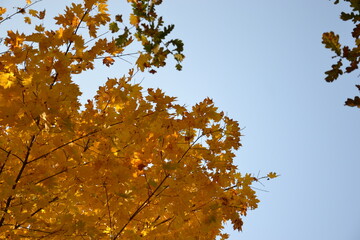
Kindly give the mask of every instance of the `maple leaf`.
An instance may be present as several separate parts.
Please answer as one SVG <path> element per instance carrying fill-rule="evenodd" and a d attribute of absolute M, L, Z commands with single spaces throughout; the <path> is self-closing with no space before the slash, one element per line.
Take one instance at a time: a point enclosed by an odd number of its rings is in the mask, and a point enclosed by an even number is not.
<path fill-rule="evenodd" d="M 267 174 L 267 176 L 270 180 L 271 179 L 278 177 L 278 175 L 276 173 L 272 172 L 271 172 Z"/>
<path fill-rule="evenodd" d="M 24 17 L 24 22 L 28 24 L 31 24 L 31 19 L 28 17 Z"/>
<path fill-rule="evenodd" d="M 137 26 L 139 23 L 139 17 L 135 16 L 136 15 L 131 14 L 129 20 L 130 18 L 130 24 L 135 25 L 133 26 Z"/>

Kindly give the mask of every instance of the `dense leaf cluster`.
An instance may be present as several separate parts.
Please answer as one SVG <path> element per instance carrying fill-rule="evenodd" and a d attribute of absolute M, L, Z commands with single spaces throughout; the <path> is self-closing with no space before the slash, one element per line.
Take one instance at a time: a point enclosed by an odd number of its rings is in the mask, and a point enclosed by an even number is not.
<path fill-rule="evenodd" d="M 14 17 L 24 16 L 24 21 L 34 31 L 27 33 L 8 31 L 1 47 L 6 49 L 0 56 L 0 239 L 7 239 L 155 239 L 205 239 L 228 238 L 221 230 L 225 221 L 231 221 L 235 229 L 242 230 L 242 218 L 249 210 L 257 207 L 258 200 L 250 184 L 258 180 L 249 174 L 240 174 L 233 162 L 235 150 L 241 146 L 239 125 L 215 107 L 211 99 L 206 99 L 189 109 L 176 103 L 175 98 L 168 96 L 159 89 L 144 89 L 138 84 L 132 84 L 135 70 L 130 69 L 128 75 L 114 79 L 108 79 L 104 86 L 100 86 L 96 96 L 81 108 L 79 86 L 73 82 L 73 76 L 95 68 L 95 62 L 100 59 L 109 68 L 131 43 L 133 37 L 139 40 L 144 48 L 136 61 L 138 69 L 143 70 L 163 66 L 168 54 L 172 54 L 180 62 L 183 58 L 181 40 L 164 40 L 173 29 L 173 25 L 164 27 L 163 19 L 157 16 L 155 8 L 161 1 L 137 0 L 130 1 L 134 10 L 129 17 L 129 28 L 117 25 L 123 22 L 121 15 L 115 16 L 115 22 L 111 21 L 106 0 L 87 0 L 69 5 L 62 14 L 55 16 L 56 28 L 50 28 L 42 24 L 42 19 L 47 18 L 46 11 L 33 10 L 33 3 L 28 0 L 26 7 L 17 9 L 15 13 L 7 15 L 5 7 L 0 9 L 2 27 Z M 103 26 L 110 30 L 108 38 L 98 33 Z M 264 178 L 274 178 L 277 174 L 271 173 Z M 132 32 L 130 25 L 137 30 Z M 169 50 L 170 44 L 176 47 Z"/>

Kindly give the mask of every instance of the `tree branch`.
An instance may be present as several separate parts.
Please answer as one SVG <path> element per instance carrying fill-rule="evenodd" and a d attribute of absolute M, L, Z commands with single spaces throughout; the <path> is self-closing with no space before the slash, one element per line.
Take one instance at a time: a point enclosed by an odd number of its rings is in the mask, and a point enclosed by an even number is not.
<path fill-rule="evenodd" d="M 149 204 L 151 199 L 153 196 L 158 197 L 163 191 L 169 187 L 170 186 L 165 186 L 158 194 L 159 189 L 163 186 L 165 182 L 171 175 L 168 172 L 156 188 L 147 198 L 135 211 L 130 217 L 128 221 L 113 238 L 113 240 L 116 240 L 121 234 L 128 225 L 144 208 Z M 196 143 L 200 138 L 204 136 L 204 134 L 202 134 L 193 142 L 183 154 L 178 161 L 179 164 L 185 157 L 190 150 Z"/>
<path fill-rule="evenodd" d="M 22 13 L 23 13 L 24 10 L 41 1 L 43 0 L 38 0 L 22 8 L 18 8 L 18 11 L 5 18 L 0 21 L 0 25 L 1 24 L 5 21 L 10 19 L 17 14 Z"/>
<path fill-rule="evenodd" d="M 15 190 L 20 179 L 25 169 L 25 168 L 29 162 L 28 161 L 33 144 L 35 141 L 36 136 L 34 134 L 31 138 L 29 146 L 27 147 L 28 149 L 24 160 L 21 167 L 15 180 L 15 182 L 12 187 L 12 190 Z M 11 194 L 7 199 L 4 210 L 2 211 L 4 212 L 2 217 L 0 220 L 0 227 L 3 226 L 5 220 L 5 216 L 8 212 L 8 210 L 12 201 L 14 198 Z"/>
<path fill-rule="evenodd" d="M 111 231 L 113 231 L 113 228 L 111 215 L 109 203 L 109 198 L 107 189 L 106 184 L 104 181 L 103 186 L 105 190 L 106 199 L 106 203 L 109 219 L 109 223 Z"/>
<path fill-rule="evenodd" d="M 14 156 L 17 158 L 22 162 L 24 162 L 22 158 L 21 158 L 17 155 L 13 153 L 10 154 Z M 1 150 L 7 153 L 12 152 L 10 151 L 12 150 L 8 151 L 5 149 L 1 147 L 0 146 L 0 150 Z"/>
<path fill-rule="evenodd" d="M 5 158 L 4 162 L 0 168 L 0 176 L 1 174 L 2 173 L 5 166 L 8 160 L 11 153 L 11 150 L 9 151 L 8 152 L 6 150 L 5 153 L 6 151 L 7 153 L 6 160 Z"/>
<path fill-rule="evenodd" d="M 88 8 L 83 15 L 78 24 L 73 34 L 71 35 L 76 35 L 79 28 L 83 21 L 85 17 L 90 11 L 92 9 Z M 54 79 L 52 83 L 50 84 L 50 88 L 51 90 L 57 80 L 58 78 L 58 73 L 56 73 L 54 77 Z M 74 41 L 70 41 L 68 44 L 67 48 L 65 52 L 65 56 L 67 55 L 73 42 Z"/>

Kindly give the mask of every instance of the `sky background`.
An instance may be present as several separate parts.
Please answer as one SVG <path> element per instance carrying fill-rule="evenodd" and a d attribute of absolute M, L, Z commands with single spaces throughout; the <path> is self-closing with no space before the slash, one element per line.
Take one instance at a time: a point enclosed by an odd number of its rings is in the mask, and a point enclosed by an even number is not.
<path fill-rule="evenodd" d="M 242 148 L 237 154 L 236 162 L 241 172 L 265 174 L 270 171 L 276 172 L 282 176 L 272 181 L 264 181 L 262 185 L 254 186 L 270 192 L 259 192 L 260 204 L 258 209 L 249 212 L 241 233 L 233 232 L 230 227 L 226 229 L 231 235 L 231 240 L 240 239 L 250 240 L 315 239 L 337 240 L 341 239 L 360 240 L 360 160 L 360 127 L 359 123 L 360 113 L 358 109 L 343 106 L 345 99 L 359 94 L 353 85 L 359 82 L 358 73 L 346 76 L 331 84 L 324 81 L 325 73 L 334 62 L 332 53 L 321 44 L 322 32 L 333 30 L 342 36 L 341 40 L 346 43 L 351 41 L 352 24 L 339 20 L 339 13 L 348 9 L 346 5 L 333 5 L 331 1 L 297 0 L 250 1 L 236 0 L 192 0 L 172 1 L 164 1 L 161 11 L 167 21 L 176 24 L 174 35 L 184 40 L 186 51 L 183 71 L 179 73 L 170 66 L 160 71 L 157 75 L 145 78 L 143 82 L 145 86 L 159 86 L 169 94 L 177 97 L 181 103 L 192 105 L 208 96 L 213 98 L 219 108 L 238 121 L 243 129 Z"/>
<path fill-rule="evenodd" d="M 143 87 L 159 87 L 169 95 L 176 96 L 181 104 L 191 106 L 207 97 L 211 97 L 219 108 L 238 121 L 243 129 L 242 147 L 237 153 L 236 162 L 240 172 L 262 176 L 271 171 L 277 172 L 281 177 L 253 186 L 267 191 L 258 191 L 260 202 L 258 209 L 249 212 L 244 221 L 243 232 L 233 232 L 230 226 L 226 228 L 231 240 L 239 239 L 250 240 L 316 239 L 337 240 L 360 240 L 360 127 L 359 123 L 360 113 L 358 109 L 343 106 L 345 99 L 359 94 L 354 86 L 359 83 L 359 73 L 343 76 L 333 83 L 325 83 L 324 74 L 334 63 L 333 54 L 320 43 L 323 32 L 332 30 L 340 34 L 342 43 L 351 43 L 352 24 L 339 20 L 339 12 L 348 10 L 347 4 L 335 5 L 326 0 L 263 0 L 255 1 L 233 0 L 164 0 L 159 12 L 167 22 L 176 25 L 172 37 L 184 40 L 186 57 L 181 73 L 175 70 L 174 63 L 170 61 L 167 67 L 160 69 L 156 75 L 138 74 L 134 81 L 141 82 Z M 99 85 L 109 77 L 121 77 L 132 65 L 119 60 L 111 69 L 100 66 L 93 72 L 83 74 L 76 79 L 84 93 L 82 102 L 94 95 Z M 45 0 L 39 4 L 39 9 L 46 8 L 49 13 L 59 11 L 60 5 L 71 1 L 56 1 Z M 113 0 L 118 14 L 129 9 L 125 1 Z"/>
<path fill-rule="evenodd" d="M 331 1 L 297 0 L 250 1 L 236 0 L 191 0 L 173 1 L 165 1 L 161 12 L 167 21 L 176 24 L 174 35 L 184 40 L 186 50 L 183 71 L 178 73 L 171 65 L 154 76 L 144 77 L 143 86 L 159 86 L 169 94 L 177 97 L 181 103 L 192 105 L 208 96 L 214 99 L 217 106 L 231 117 L 239 121 L 243 129 L 242 148 L 237 154 L 236 162 L 240 171 L 263 175 L 273 170 L 282 176 L 255 186 L 270 192 L 257 192 L 261 201 L 258 209 L 251 211 L 244 220 L 243 232 L 237 234 L 229 226 L 227 230 L 231 235 L 231 240 L 240 239 L 250 240 L 315 239 L 337 240 L 341 239 L 360 240 L 360 158 L 360 127 L 359 123 L 360 113 L 358 109 L 343 106 L 345 100 L 358 94 L 354 84 L 359 84 L 358 73 L 344 76 L 332 84 L 324 82 L 325 73 L 334 62 L 332 53 L 321 44 L 321 37 L 323 32 L 332 30 L 340 34 L 342 42 L 349 43 L 353 24 L 344 22 L 339 19 L 340 12 L 348 10 L 347 4 L 333 5 Z"/>

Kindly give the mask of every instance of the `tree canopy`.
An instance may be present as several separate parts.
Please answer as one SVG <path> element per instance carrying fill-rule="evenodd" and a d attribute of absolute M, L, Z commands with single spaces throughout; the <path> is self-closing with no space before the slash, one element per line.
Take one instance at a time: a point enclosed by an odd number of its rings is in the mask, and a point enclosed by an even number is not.
<path fill-rule="evenodd" d="M 326 76 L 325 80 L 328 82 L 332 82 L 338 79 L 341 74 L 350 73 L 357 69 L 360 62 L 360 2 L 356 0 L 344 0 L 342 1 L 350 3 L 350 6 L 353 10 L 349 13 L 342 12 L 339 18 L 345 21 L 352 21 L 355 25 L 351 34 L 354 41 L 354 46 L 342 46 L 340 42 L 340 36 L 332 31 L 324 33 L 322 37 L 322 43 L 333 52 L 336 54 L 333 58 L 337 58 L 337 62 L 331 66 L 331 70 L 325 72 Z M 348 98 L 344 104 L 348 106 L 360 108 L 360 96 L 356 96 L 353 98 Z M 335 0 L 333 4 L 338 4 L 341 0 Z M 360 91 L 360 85 L 355 85 L 358 90 Z"/>
<path fill-rule="evenodd" d="M 218 236 L 225 240 L 229 235 L 221 232 L 224 223 L 230 220 L 235 230 L 242 230 L 242 218 L 249 209 L 255 209 L 259 201 L 251 186 L 253 182 L 261 180 L 249 174 L 240 174 L 234 164 L 235 151 L 240 147 L 240 128 L 238 123 L 217 109 L 211 99 L 207 98 L 189 109 L 176 103 L 176 98 L 167 95 L 159 89 L 145 89 L 131 81 L 138 70 L 156 73 L 156 68 L 164 66 L 168 57 L 173 55 L 178 71 L 184 58 L 182 40 L 167 38 L 175 25 L 165 25 L 162 17 L 157 15 L 156 8 L 162 0 L 127 0 L 133 9 L 130 16 L 112 15 L 105 0 L 86 0 L 72 3 L 56 16 L 47 16 L 46 10 L 41 10 L 41 1 L 26 0 L 21 7 L 0 7 L 0 26 L 9 30 L 1 43 L 0 66 L 0 226 L 0 238 L 5 239 L 181 239 L 214 239 Z M 140 43 L 135 67 L 119 78 L 109 78 L 104 86 L 100 86 L 97 94 L 84 105 L 78 101 L 81 94 L 79 87 L 73 80 L 74 75 L 95 69 L 97 60 L 109 67 L 125 54 L 125 50 L 136 42 Z M 23 18 L 27 31 L 13 30 L 11 22 L 17 18 Z M 44 24 L 46 18 L 55 18 L 55 26 Z M 263 178 L 275 178 L 276 173 L 270 173 Z M 109 30 L 104 34 L 100 33 L 105 29 Z"/>

